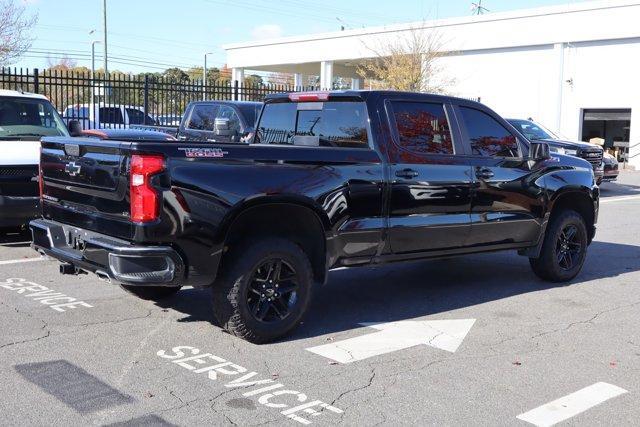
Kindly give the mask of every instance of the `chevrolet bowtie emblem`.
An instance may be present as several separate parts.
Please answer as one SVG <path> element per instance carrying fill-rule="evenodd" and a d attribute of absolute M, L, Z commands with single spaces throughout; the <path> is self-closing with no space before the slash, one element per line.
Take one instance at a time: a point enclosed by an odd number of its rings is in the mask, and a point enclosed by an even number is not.
<path fill-rule="evenodd" d="M 81 166 L 77 164 L 75 162 L 71 162 L 65 165 L 65 172 L 66 172 L 71 176 L 75 176 L 79 174 L 81 170 Z"/>

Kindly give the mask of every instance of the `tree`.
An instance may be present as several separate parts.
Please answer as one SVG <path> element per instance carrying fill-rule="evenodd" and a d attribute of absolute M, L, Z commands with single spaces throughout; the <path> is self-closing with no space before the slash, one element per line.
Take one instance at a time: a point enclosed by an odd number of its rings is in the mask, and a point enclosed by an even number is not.
<path fill-rule="evenodd" d="M 49 70 L 68 70 L 70 71 L 76 69 L 77 62 L 71 59 L 66 56 L 63 57 L 56 62 L 49 58 L 47 60 L 47 65 Z"/>
<path fill-rule="evenodd" d="M 363 62 L 357 68 L 357 74 L 368 80 L 372 87 L 380 89 L 391 89 L 405 91 L 440 93 L 447 93 L 456 80 L 446 74 L 440 63 L 441 58 L 445 55 L 441 38 L 437 33 L 431 32 L 427 33 L 423 28 L 411 28 L 404 37 L 382 43 L 377 48 L 369 48 L 375 56 Z"/>
<path fill-rule="evenodd" d="M 245 86 L 254 87 L 259 86 L 263 86 L 264 82 L 262 77 L 256 74 L 252 74 L 245 76 L 244 80 Z"/>
<path fill-rule="evenodd" d="M 14 0 L 0 0 L 0 66 L 8 65 L 27 51 L 31 47 L 33 40 L 31 34 L 31 30 L 37 21 L 37 15 L 30 16 L 26 14 L 26 6 Z"/>

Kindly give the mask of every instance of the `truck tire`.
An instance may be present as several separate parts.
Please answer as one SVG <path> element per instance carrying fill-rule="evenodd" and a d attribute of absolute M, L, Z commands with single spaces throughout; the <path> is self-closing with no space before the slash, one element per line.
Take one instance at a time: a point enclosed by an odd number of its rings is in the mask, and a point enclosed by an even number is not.
<path fill-rule="evenodd" d="M 541 252 L 539 258 L 530 258 L 530 264 L 535 274 L 544 280 L 555 282 L 565 282 L 574 278 L 580 271 L 585 260 L 588 243 L 588 236 L 586 227 L 583 217 L 573 210 L 564 210 L 552 218 L 548 226 L 545 234 Z"/>
<path fill-rule="evenodd" d="M 221 273 L 213 287 L 213 298 L 214 314 L 220 323 L 229 333 L 256 344 L 271 342 L 286 335 L 298 325 L 306 311 L 310 300 L 314 281 L 312 268 L 307 254 L 297 245 L 289 240 L 278 238 L 266 238 L 254 243 L 241 245 L 225 256 Z"/>
<path fill-rule="evenodd" d="M 178 292 L 182 288 L 179 286 L 168 287 L 160 286 L 142 286 L 120 285 L 122 289 L 129 293 L 134 295 L 141 299 L 146 300 L 150 300 L 155 301 L 170 297 L 171 296 Z"/>

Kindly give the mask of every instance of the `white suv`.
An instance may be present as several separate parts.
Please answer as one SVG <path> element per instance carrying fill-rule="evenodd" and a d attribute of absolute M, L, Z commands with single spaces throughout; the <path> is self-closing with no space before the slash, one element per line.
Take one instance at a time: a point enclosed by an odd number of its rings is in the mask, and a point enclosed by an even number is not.
<path fill-rule="evenodd" d="M 38 186 L 38 166 L 40 154 L 40 138 L 44 136 L 69 136 L 68 130 L 58 113 L 46 97 L 41 95 L 9 90 L 0 90 L 0 227 L 12 227 L 24 225 L 38 214 L 39 191 Z"/>

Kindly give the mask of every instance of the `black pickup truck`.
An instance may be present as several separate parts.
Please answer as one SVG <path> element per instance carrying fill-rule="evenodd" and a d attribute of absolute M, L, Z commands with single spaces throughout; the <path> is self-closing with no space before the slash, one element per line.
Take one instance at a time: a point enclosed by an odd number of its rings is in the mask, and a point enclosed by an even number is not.
<path fill-rule="evenodd" d="M 31 222 L 34 248 L 61 261 L 61 273 L 92 272 L 142 298 L 155 299 L 170 296 L 182 286 L 212 287 L 215 315 L 229 332 L 253 342 L 268 342 L 284 335 L 298 324 L 309 304 L 313 287 L 326 281 L 328 269 L 501 250 L 517 250 L 529 259 L 534 272 L 543 279 L 560 283 L 578 275 L 595 232 L 599 195 L 591 165 L 585 160 L 560 154 L 551 156 L 547 143 L 532 142 L 486 106 L 468 100 L 424 94 L 378 91 L 346 91 L 283 94 L 268 97 L 251 144 L 120 142 L 73 138 L 43 138 L 41 156 L 42 218 Z"/>

